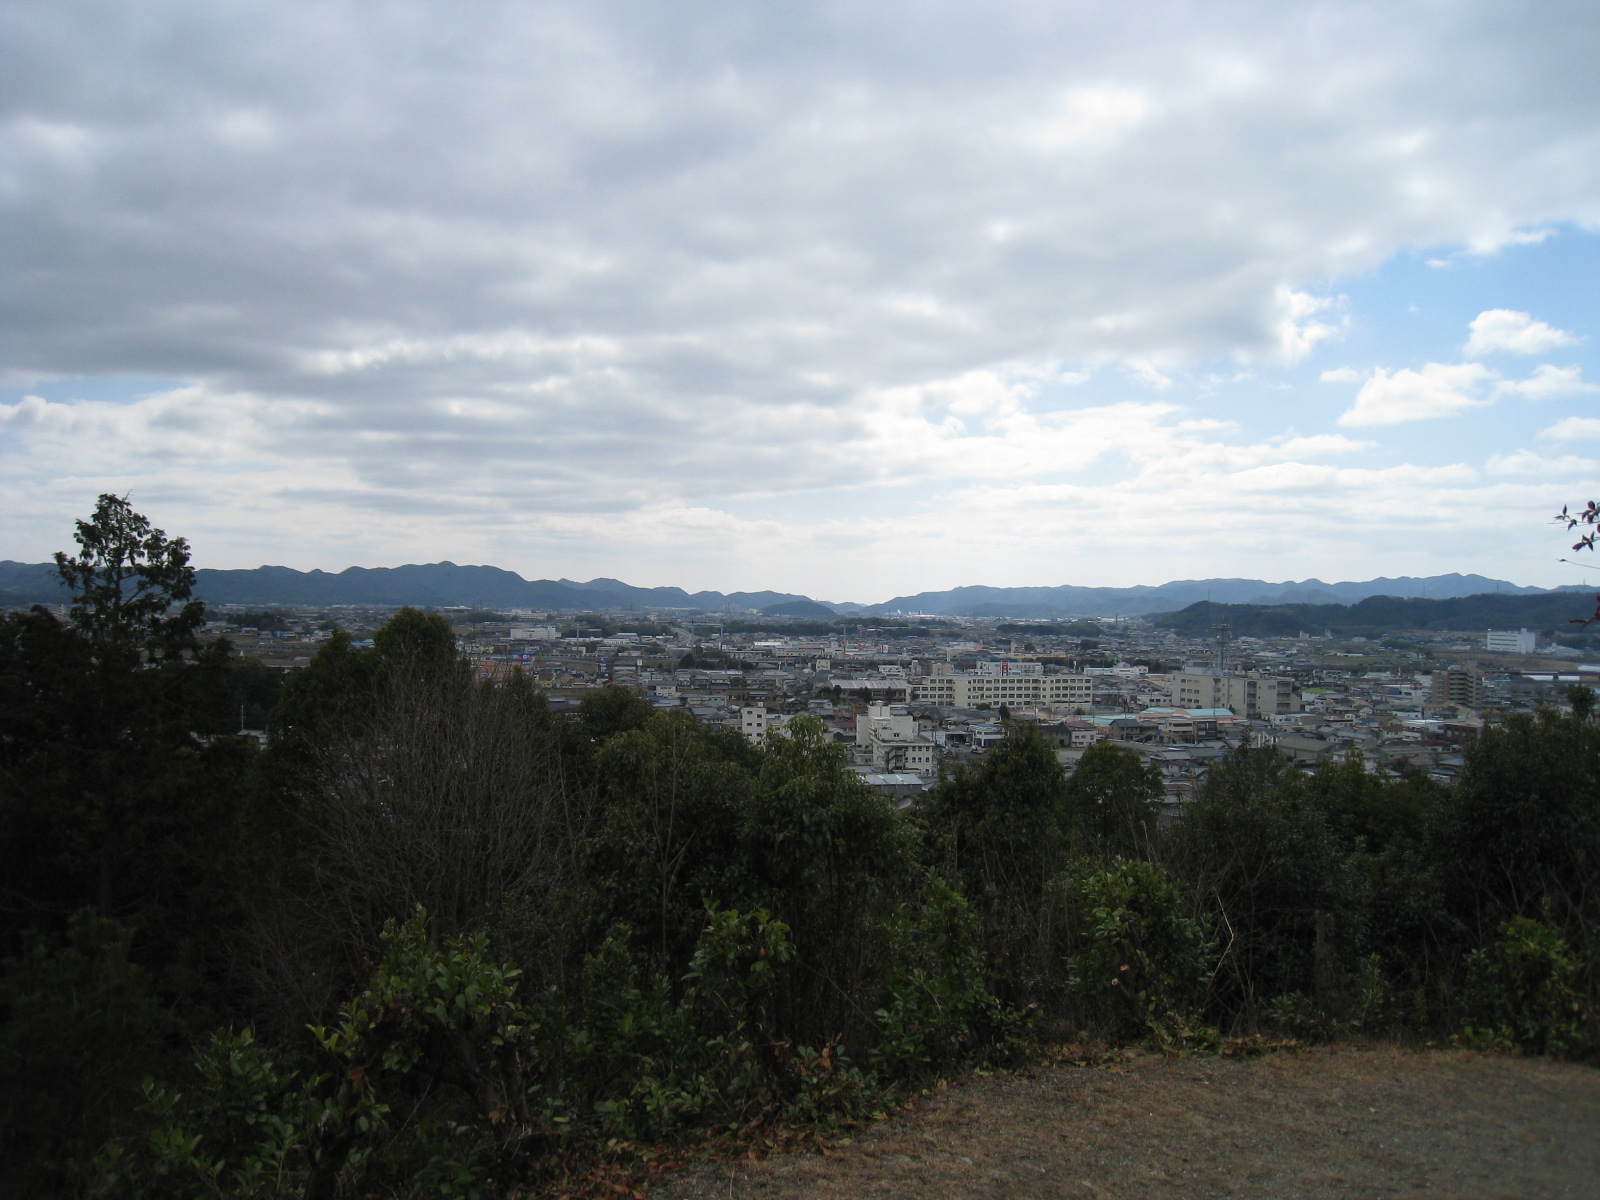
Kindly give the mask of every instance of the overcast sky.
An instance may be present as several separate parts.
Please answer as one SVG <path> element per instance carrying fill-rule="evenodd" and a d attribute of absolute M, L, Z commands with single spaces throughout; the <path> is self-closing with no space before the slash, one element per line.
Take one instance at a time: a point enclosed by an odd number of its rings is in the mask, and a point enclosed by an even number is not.
<path fill-rule="evenodd" d="M 0 557 L 42 562 L 104 491 L 119 491 L 213 567 L 489 562 L 524 574 L 728 590 L 770 587 L 856 602 L 967 583 L 1124 585 L 1213 576 L 1339 580 L 1469 570 L 1542 586 L 1600 580 L 1558 562 L 1570 543 L 1549 516 L 1600 491 L 1600 4 L 1578 3 L 1128 3 L 849 3 L 101 2 L 8 0 L 0 20 Z"/>

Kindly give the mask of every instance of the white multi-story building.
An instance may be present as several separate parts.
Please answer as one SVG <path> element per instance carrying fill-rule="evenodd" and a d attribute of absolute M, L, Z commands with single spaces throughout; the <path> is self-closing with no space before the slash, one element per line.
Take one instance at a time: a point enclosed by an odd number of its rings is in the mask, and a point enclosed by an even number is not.
<path fill-rule="evenodd" d="M 1010 660 L 982 660 L 977 663 L 974 674 L 990 677 L 1039 676 L 1044 674 L 1042 663 L 1036 661 L 1026 660 L 1022 661 Z"/>
<path fill-rule="evenodd" d="M 1535 652 L 1537 639 L 1535 632 L 1524 628 L 1516 631 L 1504 630 L 1490 630 L 1486 632 L 1485 647 L 1487 651 L 1500 653 L 1531 654 Z"/>
<path fill-rule="evenodd" d="M 746 706 L 738 709 L 737 727 L 746 739 L 757 745 L 763 744 L 766 739 L 769 727 L 768 712 L 764 706 Z"/>
<path fill-rule="evenodd" d="M 980 672 L 955 672 L 947 663 L 936 666 L 930 675 L 911 681 L 908 695 L 912 702 L 959 707 L 973 707 L 981 704 L 1014 706 L 1021 705 L 1056 707 L 1089 707 L 1092 702 L 1092 679 L 1082 674 L 1044 674 L 1040 663 L 997 662 L 980 664 Z"/>
<path fill-rule="evenodd" d="M 509 628 L 508 639 L 515 641 L 553 641 L 559 639 L 559 631 L 552 626 L 520 626 L 514 625 Z"/>
<path fill-rule="evenodd" d="M 1212 669 L 1173 673 L 1167 677 L 1168 695 L 1173 705 L 1187 709 L 1205 709 L 1226 708 L 1238 716 L 1257 718 L 1300 711 L 1300 701 L 1292 679 L 1269 677 L 1256 674 L 1224 674 Z"/>
<path fill-rule="evenodd" d="M 913 772 L 924 778 L 933 778 L 937 772 L 934 742 L 919 731 L 914 718 L 902 711 L 897 713 L 889 705 L 873 703 L 856 720 L 856 745 L 868 748 L 874 766 L 885 772 Z"/>

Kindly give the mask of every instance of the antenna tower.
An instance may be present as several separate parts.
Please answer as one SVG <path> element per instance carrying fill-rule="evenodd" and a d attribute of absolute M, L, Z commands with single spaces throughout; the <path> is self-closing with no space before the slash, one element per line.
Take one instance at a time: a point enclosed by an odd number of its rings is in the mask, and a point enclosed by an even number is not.
<path fill-rule="evenodd" d="M 1213 628 L 1216 635 L 1216 668 L 1219 676 L 1225 675 L 1227 671 L 1227 646 L 1231 636 L 1231 627 L 1227 624 L 1219 624 Z"/>

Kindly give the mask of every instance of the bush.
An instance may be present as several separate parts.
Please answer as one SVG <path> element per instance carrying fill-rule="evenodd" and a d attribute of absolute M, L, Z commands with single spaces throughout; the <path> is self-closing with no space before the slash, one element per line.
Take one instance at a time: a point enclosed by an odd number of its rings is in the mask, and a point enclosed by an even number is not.
<path fill-rule="evenodd" d="M 869 1054 L 873 1067 L 887 1079 L 907 1079 L 947 1067 L 975 1050 L 1004 1053 L 1020 1026 L 1023 1014 L 1004 1007 L 988 989 L 976 920 L 966 900 L 936 877 L 930 877 L 921 908 L 902 914 L 892 942 L 898 949 L 896 968 L 888 982 L 889 1002 L 876 1011 L 878 1041 Z"/>
<path fill-rule="evenodd" d="M 1186 1039 L 1198 1023 L 1198 1013 L 1215 961 L 1214 947 L 1203 926 L 1187 914 L 1187 900 L 1161 867 L 1148 862 L 1118 858 L 1066 884 L 1063 891 L 1076 946 L 1068 960 L 1069 977 L 1083 1025 L 1120 1038 L 1151 1036 L 1164 1043 Z"/>
<path fill-rule="evenodd" d="M 247 1030 L 215 1032 L 194 1056 L 195 1081 L 187 1095 L 146 1079 L 142 1112 L 151 1126 L 143 1141 L 113 1141 L 98 1155 L 93 1195 L 101 1200 L 133 1200 L 145 1197 L 286 1197 L 298 1195 L 305 1178 L 306 1137 L 317 1108 L 312 1096 L 326 1077 L 301 1078 L 278 1070 Z"/>
<path fill-rule="evenodd" d="M 136 1100 L 141 1076 L 166 1064 L 165 1040 L 175 1032 L 175 1022 L 158 1001 L 148 972 L 129 960 L 134 931 L 90 908 L 74 914 L 60 943 L 39 937 L 25 954 L 4 964 L 0 983 L 0 1117 L 0 1192 L 31 1195 L 57 1187 L 70 1192 L 82 1165 Z"/>
<path fill-rule="evenodd" d="M 1468 955 L 1464 1007 L 1466 1012 L 1460 1042 L 1474 1048 L 1516 1048 L 1532 1054 L 1592 1056 L 1597 1049 L 1597 1015 L 1593 1001 L 1579 990 L 1580 962 L 1556 928 L 1524 916 L 1502 923 L 1496 944 Z"/>

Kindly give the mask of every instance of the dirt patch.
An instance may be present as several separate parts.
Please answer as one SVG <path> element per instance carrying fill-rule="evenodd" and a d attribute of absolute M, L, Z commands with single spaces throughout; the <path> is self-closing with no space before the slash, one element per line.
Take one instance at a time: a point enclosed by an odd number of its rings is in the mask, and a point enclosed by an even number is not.
<path fill-rule="evenodd" d="M 1137 1054 L 1112 1067 L 1057 1066 L 1025 1074 L 979 1076 L 863 1130 L 827 1154 L 799 1154 L 700 1166 L 665 1181 L 650 1193 L 652 1200 L 708 1200 L 716 1198 L 977 1197 L 1149 1200 L 1180 1197 L 1451 1200 L 1528 1200 L 1535 1197 L 1600 1198 L 1600 1071 L 1568 1064 L 1456 1051 L 1416 1052 L 1389 1047 L 1344 1047 L 1275 1053 L 1258 1059 L 1167 1059 Z"/>

